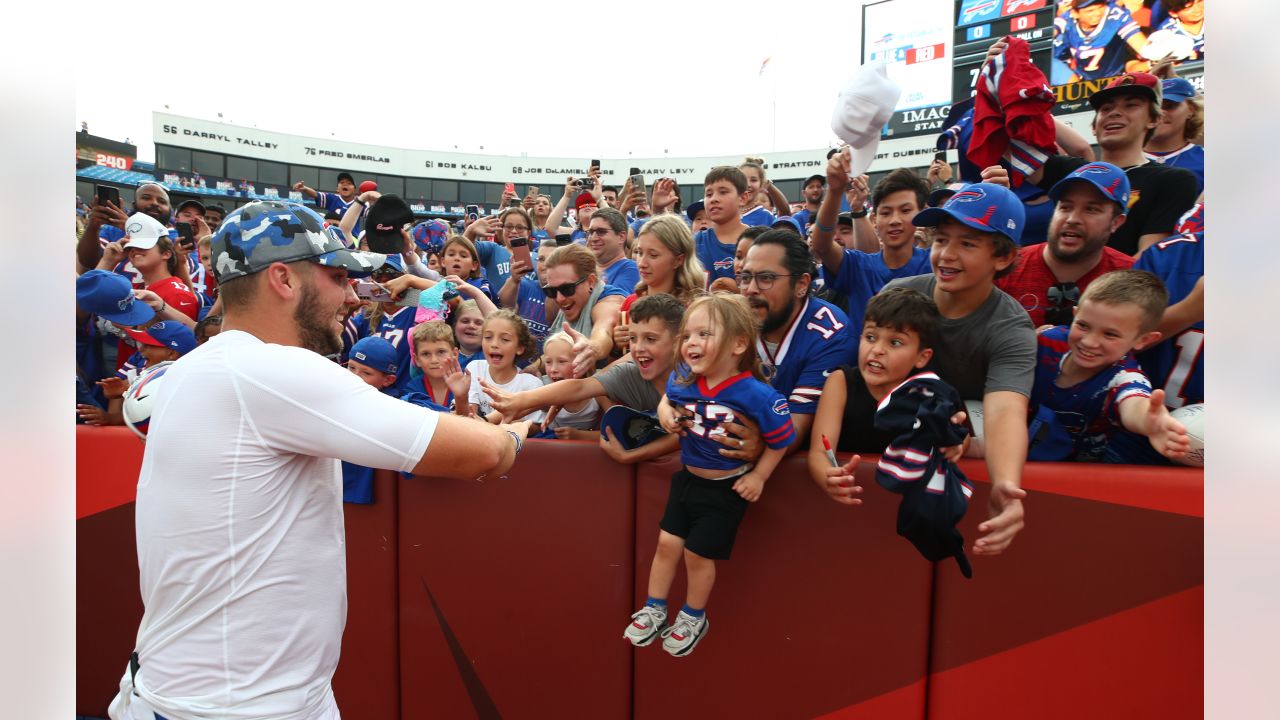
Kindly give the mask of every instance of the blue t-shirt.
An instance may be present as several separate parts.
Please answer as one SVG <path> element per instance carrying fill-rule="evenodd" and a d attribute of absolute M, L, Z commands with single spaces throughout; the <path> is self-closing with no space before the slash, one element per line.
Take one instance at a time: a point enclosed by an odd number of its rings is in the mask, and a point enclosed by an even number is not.
<path fill-rule="evenodd" d="M 885 264 L 882 253 L 869 253 L 846 249 L 838 271 L 832 277 L 823 272 L 826 286 L 846 297 L 847 316 L 851 321 L 854 333 L 860 335 L 867 302 L 888 282 L 893 279 L 931 273 L 930 250 L 917 247 L 908 262 L 900 268 L 891 269 Z"/>
<path fill-rule="evenodd" d="M 812 212 L 807 207 L 791 215 L 800 225 L 802 229 L 802 233 L 805 238 L 808 238 L 810 227 L 816 217 L 816 213 Z"/>
<path fill-rule="evenodd" d="M 793 443 L 796 437 L 787 400 L 773 388 L 753 377 L 750 372 L 743 372 L 728 379 L 713 388 L 707 386 L 705 378 L 699 377 L 686 385 L 677 381 L 680 371 L 688 372 L 687 366 L 672 373 L 666 388 L 667 398 L 693 414 L 693 425 L 680 441 L 682 462 L 687 466 L 713 470 L 718 469 L 730 470 L 742 466 L 742 461 L 723 457 L 718 453 L 723 446 L 711 438 L 725 434 L 722 424 L 736 421 L 740 417 L 749 418 L 758 424 L 762 439 L 769 448 L 782 449 Z"/>
<path fill-rule="evenodd" d="M 630 294 L 638 283 L 640 278 L 636 263 L 628 258 L 622 258 L 603 271 L 603 278 L 605 283 L 616 287 Z"/>
<path fill-rule="evenodd" d="M 777 220 L 777 216 L 762 206 L 758 206 L 741 216 L 741 221 L 744 225 L 770 227 Z"/>
<path fill-rule="evenodd" d="M 707 227 L 695 235 L 695 245 L 698 258 L 707 272 L 707 282 L 708 286 L 715 280 L 722 277 L 734 278 L 734 257 L 736 253 L 736 241 L 732 244 L 722 243 L 717 236 L 713 227 Z"/>
<path fill-rule="evenodd" d="M 483 359 L 483 349 L 478 350 L 473 354 L 465 354 L 459 348 L 459 363 L 461 368 L 465 370 L 467 365 L 474 360 Z"/>
<path fill-rule="evenodd" d="M 1205 152 L 1203 147 L 1189 142 L 1187 145 L 1180 149 L 1165 153 L 1147 151 L 1145 155 L 1150 159 L 1164 165 L 1183 168 L 1193 172 L 1197 177 L 1199 194 L 1204 192 L 1204 166 Z"/>
<path fill-rule="evenodd" d="M 762 361 L 775 369 L 770 381 L 775 389 L 787 398 L 793 414 L 813 415 L 828 373 L 843 365 L 855 363 L 861 326 L 851 328 L 848 316 L 836 306 L 814 297 L 809 297 L 797 318 L 775 352 L 771 352 L 762 337 L 757 339 L 757 349 Z"/>
<path fill-rule="evenodd" d="M 495 242 L 482 240 L 475 243 L 484 276 L 492 287 L 501 288 L 510 277 L 511 253 L 506 247 Z M 485 292 L 497 303 L 496 294 L 490 290 Z M 536 254 L 536 247 L 531 246 L 531 253 Z"/>
<path fill-rule="evenodd" d="M 410 372 L 412 349 L 412 340 L 410 334 L 415 324 L 416 308 L 408 307 L 400 307 L 393 313 L 382 316 L 377 332 L 371 335 L 388 340 L 397 352 L 397 379 L 390 389 L 401 390 L 407 387 L 411 376 Z M 369 318 L 360 312 L 351 320 L 353 333 L 357 340 L 370 335 L 369 328 Z"/>
<path fill-rule="evenodd" d="M 1056 382 L 1069 351 L 1068 340 L 1069 326 L 1059 326 L 1042 331 L 1037 338 L 1037 359 L 1034 384 L 1029 406 L 1029 416 L 1033 416 L 1042 406 L 1053 410 L 1057 423 L 1072 437 L 1074 448 L 1067 457 L 1051 459 L 1089 461 L 1102 461 L 1110 436 L 1121 427 L 1119 404 L 1130 398 L 1151 396 L 1151 386 L 1132 355 L 1127 355 L 1112 366 L 1071 387 L 1058 387 Z"/>
<path fill-rule="evenodd" d="M 1124 73 L 1126 63 L 1132 54 L 1127 46 L 1127 40 L 1142 31 L 1125 6 L 1111 5 L 1102 21 L 1090 32 L 1083 31 L 1075 20 L 1070 17 L 1069 11 L 1057 17 L 1054 22 L 1053 58 L 1070 63 L 1076 74 L 1085 79 L 1097 79 L 1113 77 Z M 1054 77 L 1051 84 L 1065 84 L 1066 78 Z"/>

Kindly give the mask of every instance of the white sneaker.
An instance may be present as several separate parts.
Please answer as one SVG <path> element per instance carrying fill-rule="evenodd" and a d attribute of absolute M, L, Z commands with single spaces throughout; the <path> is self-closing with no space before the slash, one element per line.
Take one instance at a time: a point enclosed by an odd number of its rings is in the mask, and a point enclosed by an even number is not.
<path fill-rule="evenodd" d="M 662 632 L 664 650 L 675 657 L 682 657 L 691 654 L 695 647 L 706 634 L 709 624 L 705 613 L 698 619 L 682 610 L 677 616 L 674 623 Z"/>
<path fill-rule="evenodd" d="M 667 618 L 667 612 L 665 608 L 651 605 L 646 605 L 632 615 L 632 621 L 627 627 L 624 633 L 624 638 L 630 641 L 635 647 L 643 647 L 649 645 L 659 634 Z"/>

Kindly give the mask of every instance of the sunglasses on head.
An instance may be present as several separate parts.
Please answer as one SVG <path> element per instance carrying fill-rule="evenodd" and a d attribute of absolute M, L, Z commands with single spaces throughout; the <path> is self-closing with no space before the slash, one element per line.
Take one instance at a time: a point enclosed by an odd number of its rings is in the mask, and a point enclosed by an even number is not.
<path fill-rule="evenodd" d="M 541 289 L 547 298 L 555 298 L 557 294 L 569 297 L 574 294 L 578 286 L 584 282 L 588 277 L 584 277 L 575 282 L 552 286 L 542 286 Z"/>
<path fill-rule="evenodd" d="M 1061 325 L 1070 325 L 1073 320 L 1072 310 L 1078 302 L 1081 295 L 1081 291 L 1074 281 L 1051 285 L 1047 291 L 1047 298 L 1049 305 L 1045 311 L 1045 322 L 1056 326 Z"/>

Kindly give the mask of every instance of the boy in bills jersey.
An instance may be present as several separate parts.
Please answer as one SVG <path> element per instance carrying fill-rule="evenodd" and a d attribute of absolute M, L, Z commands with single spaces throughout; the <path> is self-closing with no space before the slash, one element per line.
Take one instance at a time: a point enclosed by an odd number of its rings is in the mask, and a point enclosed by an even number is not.
<path fill-rule="evenodd" d="M 1160 0 L 1166 7 L 1170 16 L 1159 26 L 1158 31 L 1167 31 L 1190 38 L 1193 43 L 1191 56 L 1182 58 L 1186 61 L 1201 61 L 1205 59 L 1204 34 L 1204 0 Z"/>
<path fill-rule="evenodd" d="M 1170 410 L 1204 402 L 1204 307 L 1203 303 L 1204 233 L 1174 235 L 1148 248 L 1136 261 L 1133 268 L 1151 272 L 1162 280 L 1167 288 L 1170 306 L 1165 310 L 1160 326 L 1164 339 L 1137 354 L 1137 362 L 1154 387 L 1164 392 L 1164 403 Z M 1157 453 L 1141 438 L 1127 432 L 1120 432 L 1113 439 L 1107 454 L 1107 461 L 1134 464 L 1169 464 Z"/>
<path fill-rule="evenodd" d="M 665 431 L 679 434 L 683 467 L 673 478 L 649 579 L 647 600 L 626 628 L 623 636 L 637 647 L 648 645 L 661 633 L 664 650 L 676 657 L 688 656 L 706 634 L 708 626 L 705 610 L 715 579 L 715 559 L 728 559 L 747 504 L 759 500 L 765 483 L 796 437 L 786 399 L 768 385 L 756 350 L 756 322 L 742 297 L 720 292 L 697 299 L 689 307 L 681 324 L 679 352 L 683 364 L 671 376 L 657 414 Z M 713 436 L 725 433 L 724 424 L 736 421 L 745 416 L 757 424 L 767 447 L 755 465 L 723 457 Z M 685 561 L 688 583 L 686 603 L 671 625 L 662 629 L 667 616 L 667 595 L 682 555 Z"/>
<path fill-rule="evenodd" d="M 734 278 L 734 257 L 738 239 L 747 226 L 742 220 L 741 213 L 743 207 L 753 195 L 744 173 L 738 168 L 722 166 L 713 168 L 704 178 L 704 207 L 710 226 L 696 233 L 694 237 L 697 255 L 707 273 L 708 286 L 718 278 Z"/>
<path fill-rule="evenodd" d="M 1072 325 L 1046 329 L 1038 335 L 1036 376 L 1029 411 L 1034 417 L 1043 407 L 1052 410 L 1052 419 L 1071 439 L 1071 446 L 1062 457 L 1036 456 L 1036 442 L 1032 439 L 1031 457 L 1043 460 L 1097 461 L 1103 459 L 1111 434 L 1120 428 L 1145 436 L 1153 449 L 1170 458 L 1184 455 L 1190 444 L 1183 425 L 1170 416 L 1164 402 L 1164 390 L 1152 390 L 1131 352 L 1144 349 L 1160 339 L 1159 324 L 1169 297 L 1160 279 L 1148 272 L 1130 269 L 1110 272 L 1092 281 L 1080 299 Z"/>
<path fill-rule="evenodd" d="M 1072 76 L 1064 77 L 1058 72 L 1053 73 L 1052 84 L 1059 85 L 1082 79 L 1099 79 L 1117 76 L 1127 71 L 1143 71 L 1149 64 L 1144 61 L 1131 59 L 1148 43 L 1138 24 L 1124 6 L 1105 0 L 1075 0 L 1071 9 L 1054 20 L 1055 28 L 1053 58 L 1068 64 Z"/>

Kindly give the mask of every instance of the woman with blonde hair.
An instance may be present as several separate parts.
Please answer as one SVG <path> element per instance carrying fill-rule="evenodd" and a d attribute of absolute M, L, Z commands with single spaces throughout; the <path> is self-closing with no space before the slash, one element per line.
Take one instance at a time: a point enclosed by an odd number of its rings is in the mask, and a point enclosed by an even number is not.
<path fill-rule="evenodd" d="M 637 265 L 641 278 L 632 294 L 623 301 L 618 325 L 614 328 L 614 345 L 619 348 L 629 343 L 628 313 L 631 305 L 639 298 L 649 294 L 669 293 L 687 307 L 706 288 L 706 273 L 697 256 L 695 243 L 689 228 L 678 215 L 664 214 L 650 219 L 641 228 L 637 238 Z"/>

